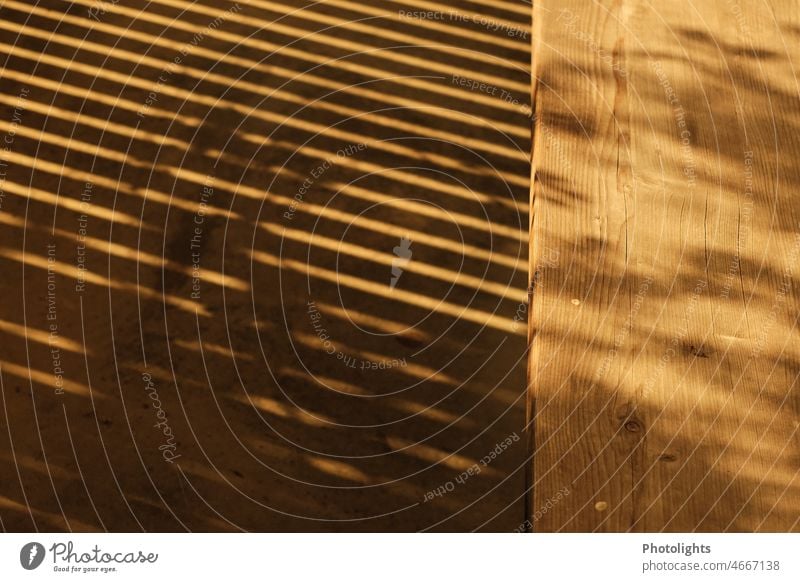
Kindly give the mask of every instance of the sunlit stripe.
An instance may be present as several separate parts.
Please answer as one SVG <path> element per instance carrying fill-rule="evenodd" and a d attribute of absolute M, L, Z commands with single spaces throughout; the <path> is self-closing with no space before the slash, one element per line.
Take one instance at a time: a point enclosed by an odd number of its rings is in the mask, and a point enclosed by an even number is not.
<path fill-rule="evenodd" d="M 478 31 L 463 29 L 458 26 L 448 26 L 448 21 L 430 21 L 426 19 L 399 19 L 398 10 L 391 11 L 345 0 L 324 0 L 324 4 L 363 14 L 389 18 L 393 17 L 399 21 L 417 28 L 426 28 L 437 33 L 465 38 L 469 40 L 522 51 L 529 50 L 528 41 L 523 38 L 516 40 L 511 40 Z M 492 22 L 513 29 L 519 30 L 524 33 L 530 34 L 530 27 L 501 19 L 491 18 Z M 468 19 L 477 18 L 488 18 L 487 16 L 450 7 L 445 7 L 440 11 L 448 13 L 452 11 Z M 248 0 L 248 6 L 260 7 L 264 4 L 272 4 L 262 2 L 258 0 Z M 405 6 L 411 3 L 404 2 Z M 401 9 L 399 3 L 397 9 Z"/>
<path fill-rule="evenodd" d="M 373 148 L 405 156 L 411 159 L 437 163 L 442 166 L 472 174 L 494 176 L 492 169 L 468 165 L 451 157 L 439 155 L 431 152 L 424 152 L 389 141 L 375 139 L 371 137 L 330 126 L 283 115 L 258 108 L 249 107 L 222 99 L 200 96 L 192 92 L 172 89 L 162 85 L 161 91 L 184 99 L 216 106 L 226 105 L 248 117 L 253 117 L 277 124 L 302 130 L 313 134 L 323 134 L 356 143 L 362 142 Z M 197 78 L 232 86 L 259 94 L 263 91 L 263 86 L 227 76 L 204 71 L 193 67 L 181 66 L 182 73 L 190 72 Z M 85 50 L 93 50 L 100 54 L 106 54 L 109 48 L 104 45 L 88 41 L 73 39 L 39 30 L 26 28 L 23 33 L 30 36 L 51 40 L 55 37 L 56 42 Z M 123 56 L 133 61 L 138 58 L 141 63 L 157 67 L 167 66 L 169 61 L 140 55 L 120 49 L 114 49 L 112 56 L 119 58 Z M 100 128 L 106 127 L 124 135 L 132 136 L 136 131 L 123 126 L 89 118 L 82 122 Z M 142 132 L 142 138 L 149 137 L 152 142 L 185 147 L 184 143 L 170 138 Z M 508 175 L 504 180 L 524 187 L 529 184 L 527 177 Z M 56 110 L 55 115 L 71 121 L 79 119 L 76 114 Z M 251 140 L 255 139 L 256 143 L 263 141 L 263 135 L 243 134 Z M 10 24 L 0 21 L 0 28 L 15 29 Z M 130 83 L 140 86 L 142 83 Z"/>
<path fill-rule="evenodd" d="M 314 110 L 323 110 L 347 117 L 357 117 L 359 121 L 364 121 L 377 125 L 459 144 L 464 138 L 463 134 L 453 133 L 425 125 L 406 122 L 401 119 L 321 100 L 309 102 L 308 98 L 280 89 L 270 96 Z M 142 103 L 126 99 L 120 96 L 112 97 L 96 89 L 90 92 L 83 88 L 62 82 L 56 83 L 50 80 L 7 69 L 1 74 L 5 78 L 17 80 L 26 85 L 33 85 L 60 95 L 64 94 L 99 103 L 118 109 L 136 113 L 141 109 Z M 470 148 L 506 157 L 513 160 L 527 160 L 528 155 L 526 151 L 479 140 L 469 144 Z M 147 111 L 148 117 L 156 117 L 176 122 L 188 128 L 195 128 L 204 123 L 202 119 L 164 109 L 151 105 Z M 482 121 L 481 117 L 471 116 L 464 112 L 458 120 L 462 123 L 474 123 L 485 128 L 530 138 L 530 131 L 520 131 L 519 125 L 502 124 L 495 121 Z M 440 108 L 429 105 L 420 104 L 412 107 L 414 111 L 433 116 L 439 116 Z M 188 142 L 171 138 L 185 149 L 191 147 Z M 234 58 L 218 53 L 227 62 Z M 171 41 L 153 37 L 172 46 Z M 83 116 L 90 115 L 84 111 Z"/>
<path fill-rule="evenodd" d="M 200 388 L 207 388 L 208 384 L 204 381 L 200 381 L 201 376 L 185 376 L 181 377 L 176 375 L 173 369 L 168 369 L 155 365 L 151 362 L 148 362 L 146 371 L 150 376 L 167 384 L 172 384 L 174 383 L 180 387 L 187 386 L 192 386 Z M 142 372 L 140 364 L 134 363 L 122 363 L 121 366 L 139 376 Z"/>
<path fill-rule="evenodd" d="M 462 0 L 462 2 L 470 4 L 475 4 L 518 14 L 522 15 L 526 20 L 530 20 L 531 16 L 531 11 L 530 3 L 523 1 L 518 4 L 513 0 L 507 0 L 500 2 L 496 0 L 491 0 L 488 2 L 482 2 L 478 0 Z M 453 10 L 453 6 L 448 4 L 444 4 L 422 0 L 402 0 L 401 4 L 418 8 L 425 10 L 440 11 L 444 11 Z M 475 16 L 481 18 L 486 18 L 511 26 L 519 26 L 519 23 L 498 18 L 486 13 L 481 13 L 471 10 L 465 11 L 458 9 L 457 12 L 470 16 Z"/>
<path fill-rule="evenodd" d="M 471 276 L 465 273 L 446 269 L 415 260 L 406 264 L 403 268 L 406 272 L 414 272 L 446 282 L 467 287 L 518 303 L 524 300 L 525 294 L 524 290 L 513 289 L 506 285 L 499 284 L 483 278 Z M 342 253 L 365 260 L 391 267 L 395 257 L 387 253 L 379 253 L 374 250 L 324 236 L 295 229 L 286 229 L 278 225 L 261 222 L 260 226 L 273 234 L 282 236 L 295 241 L 316 246 L 337 253 Z"/>
<path fill-rule="evenodd" d="M 448 424 L 457 420 L 462 427 L 475 426 L 474 422 L 470 419 L 455 415 L 441 409 L 428 406 L 400 398 L 395 395 L 385 396 L 369 392 L 362 387 L 339 379 L 317 374 L 310 375 L 304 370 L 299 370 L 289 367 L 283 367 L 279 369 L 279 376 L 291 377 L 304 382 L 313 382 L 322 388 L 352 396 L 370 398 L 381 398 L 381 403 L 406 413 L 418 414 L 435 421 Z M 489 392 L 495 397 L 507 404 L 513 404 L 519 401 L 518 396 L 509 391 L 497 388 L 491 389 L 469 383 L 459 387 L 484 395 Z"/>
<path fill-rule="evenodd" d="M 479 464 L 477 460 L 457 454 L 444 451 L 431 446 L 411 441 L 391 435 L 387 437 L 387 442 L 392 449 L 407 455 L 413 456 L 428 463 L 437 464 L 441 464 L 457 471 L 463 471 Z M 480 469 L 480 474 L 496 477 L 503 474 L 492 467 L 485 466 Z"/>
<path fill-rule="evenodd" d="M 80 478 L 79 473 L 74 473 L 54 464 L 48 464 L 29 455 L 23 454 L 13 450 L 10 454 L 2 454 L 0 457 L 9 464 L 14 463 L 24 468 L 46 476 L 51 474 L 58 479 L 76 479 Z"/>
<path fill-rule="evenodd" d="M 248 2 L 248 6 L 252 6 L 282 15 L 289 14 L 293 17 L 330 26 L 335 26 L 337 30 L 344 29 L 392 40 L 409 45 L 421 45 L 430 44 L 432 40 L 440 42 L 438 38 L 432 39 L 416 35 L 399 32 L 388 27 L 376 26 L 373 18 L 356 20 L 337 17 L 331 14 L 316 12 L 311 9 L 319 4 L 310 4 L 300 9 L 280 3 L 261 0 Z M 379 17 L 396 19 L 389 26 L 399 22 L 432 24 L 423 19 L 399 19 L 397 11 L 376 10 L 364 11 L 363 6 L 347 2 L 335 2 L 331 0 L 325 0 L 322 5 L 332 5 Z M 474 42 L 486 39 L 493 44 L 521 51 L 527 49 L 527 44 L 524 40 L 515 42 L 502 42 L 506 39 L 492 37 L 488 35 L 476 32 L 470 40 Z M 470 51 L 458 50 L 457 46 L 444 44 L 436 47 L 444 54 L 479 61 L 486 64 L 487 60 L 478 58 Z M 435 30 L 441 34 L 452 34 L 457 28 L 445 26 L 448 21 L 439 21 Z M 497 61 L 495 65 L 514 70 L 520 70 L 504 61 Z M 465 37 L 466 31 L 459 31 Z"/>
<path fill-rule="evenodd" d="M 78 152 L 115 161 L 127 165 L 135 167 L 144 168 L 148 166 L 145 163 L 135 158 L 123 153 L 69 137 L 41 131 L 23 126 L 15 126 L 14 130 L 16 134 L 22 136 L 42 142 L 58 146 L 74 152 Z M 0 130 L 5 128 L 6 130 L 12 127 L 10 122 L 0 121 Z"/>
<path fill-rule="evenodd" d="M 96 118 L 85 113 L 79 114 L 50 105 L 43 104 L 29 99 L 25 103 L 26 110 L 38 112 L 50 118 L 56 118 L 71 122 L 75 124 L 80 124 L 107 132 L 151 142 L 156 144 L 176 147 L 184 149 L 188 146 L 186 142 L 163 135 L 155 134 L 125 125 L 112 122 L 106 119 Z M 0 94 L 0 102 L 12 106 L 17 101 L 16 97 L 4 97 Z"/>
<path fill-rule="evenodd" d="M 307 457 L 306 462 L 310 465 L 323 472 L 333 476 L 362 484 L 368 484 L 374 480 L 367 474 L 346 463 L 327 458 L 313 457 Z"/>
<path fill-rule="evenodd" d="M 487 232 L 493 235 L 502 236 L 527 243 L 529 239 L 527 233 L 522 231 L 525 226 L 514 227 L 496 223 L 487 217 L 481 218 L 454 211 L 444 210 L 425 203 L 386 195 L 354 185 L 333 181 L 328 181 L 326 186 L 348 196 L 388 205 L 419 216 L 426 216 L 447 222 L 452 218 L 457 225 Z"/>
<path fill-rule="evenodd" d="M 362 215 L 358 215 L 311 203 L 305 201 L 297 207 L 297 212 L 311 214 L 325 220 L 332 220 L 397 238 L 408 236 L 418 243 L 464 255 L 477 260 L 482 260 L 497 263 L 509 268 L 521 271 L 527 271 L 527 261 L 522 257 L 515 257 L 497 252 L 488 251 L 482 248 L 460 243 L 443 237 L 438 237 L 422 231 L 397 227 L 384 222 L 366 218 Z M 267 200 L 273 204 L 287 206 L 297 202 L 292 198 L 271 194 Z"/>
<path fill-rule="evenodd" d="M 245 281 L 227 274 L 215 271 L 203 266 L 197 271 L 188 266 L 183 266 L 171 260 L 136 249 L 132 249 L 125 246 L 98 239 L 87 237 L 86 242 L 87 247 L 93 248 L 99 251 L 104 252 L 161 269 L 166 268 L 183 274 L 188 277 L 196 277 L 201 281 L 221 287 L 244 292 L 250 290 L 249 284 Z"/>
<path fill-rule="evenodd" d="M 115 109 L 124 110 L 135 113 L 140 110 L 142 103 L 126 99 L 119 95 L 115 96 L 107 95 L 96 87 L 89 93 L 86 88 L 69 84 L 63 81 L 56 82 L 45 78 L 27 74 L 6 68 L 2 72 L 2 77 L 16 80 L 25 85 L 32 85 L 60 95 L 68 95 L 79 98 L 85 101 L 91 101 L 104 104 Z M 187 127 L 196 127 L 202 123 L 201 118 L 179 115 L 174 111 L 172 111 L 152 106 L 148 110 L 148 116 L 161 118 L 176 121 Z"/>
<path fill-rule="evenodd" d="M 100 531 L 98 527 L 90 525 L 77 519 L 59 514 L 44 511 L 31 506 L 27 504 L 23 505 L 4 496 L 0 495 L 0 507 L 10 511 L 14 511 L 26 516 L 37 517 L 44 520 L 49 523 L 53 530 L 61 531 L 66 530 L 72 532 L 96 532 Z"/>
<path fill-rule="evenodd" d="M 438 407 L 425 405 L 415 402 L 402 399 L 393 398 L 389 402 L 390 406 L 407 413 L 425 418 L 443 424 L 453 424 L 457 422 L 463 429 L 476 427 L 476 423 L 472 420 L 466 417 L 448 412 Z"/>
<path fill-rule="evenodd" d="M 496 203 L 523 214 L 527 212 L 527 206 L 515 200 L 508 189 L 503 193 L 491 195 L 465 186 L 446 183 L 441 179 L 437 180 L 395 168 L 387 172 L 386 166 L 360 160 L 353 156 L 337 158 L 336 162 L 339 166 L 354 169 L 365 174 L 380 173 L 382 178 L 418 188 L 422 187 L 432 191 L 438 192 L 473 202 L 488 204 Z M 288 151 L 310 156 L 320 160 L 327 160 L 336 157 L 334 153 L 309 145 L 303 145 L 301 149 L 295 144 L 283 141 L 273 141 L 268 144 L 272 147 L 281 147 Z M 253 143 L 264 143 L 263 137 L 253 134 L 241 134 L 242 138 Z M 421 171 L 436 169 L 422 166 Z M 502 180 L 508 177 L 498 178 L 498 184 L 502 184 Z M 289 171 L 284 170 L 288 175 Z"/>
<path fill-rule="evenodd" d="M 458 385 L 458 380 L 438 370 L 422 365 L 413 363 L 406 360 L 405 365 L 398 365 L 391 368 L 394 372 L 412 377 L 416 379 L 439 383 L 451 386 Z M 399 359 L 374 352 L 358 349 L 348 346 L 337 340 L 334 344 L 339 351 L 362 361 L 372 363 L 391 362 Z M 326 349 L 319 337 L 312 334 L 297 332 L 292 334 L 292 340 L 310 348 L 323 351 Z"/>
<path fill-rule="evenodd" d="M 526 234 L 521 232 L 522 226 L 516 228 L 492 222 L 488 217 L 481 218 L 457 212 L 445 211 L 420 202 L 382 194 L 351 184 L 333 181 L 326 181 L 324 187 L 334 192 L 383 204 L 389 204 L 410 212 L 448 221 L 447 215 L 454 217 L 459 225 L 525 242 L 527 245 L 528 239 Z M 473 201 L 477 199 L 486 204 L 491 204 L 496 201 L 487 195 L 470 191 L 474 196 L 463 195 L 464 190 L 455 188 L 449 192 L 455 195 Z M 292 177 L 298 180 L 299 185 L 308 177 L 285 167 L 271 166 L 270 170 L 276 173 Z M 377 165 L 373 171 L 380 177 L 390 177 L 399 170 L 379 169 Z M 509 200 L 505 206 L 520 210 L 520 205 L 514 200 Z M 344 166 L 355 163 L 348 158 L 343 160 L 337 159 L 336 163 Z M 418 181 L 419 185 L 428 186 L 429 181 L 436 182 L 427 178 L 419 177 Z M 313 154 L 321 156 L 325 153 L 314 149 Z M 417 178 L 409 174 L 408 179 Z"/>
<path fill-rule="evenodd" d="M 310 375 L 304 370 L 300 370 L 289 367 L 283 367 L 279 369 L 279 377 L 290 377 L 302 382 L 318 384 L 322 388 L 348 395 L 361 396 L 372 396 L 372 393 L 366 390 L 362 387 L 339 379 L 315 374 Z"/>
<path fill-rule="evenodd" d="M 406 157 L 413 160 L 424 163 L 426 167 L 431 163 L 439 167 L 449 168 L 461 172 L 475 175 L 491 177 L 498 180 L 522 186 L 529 186 L 529 179 L 525 176 L 519 176 L 512 174 L 499 176 L 496 170 L 479 163 L 469 164 L 452 157 L 438 154 L 418 148 L 401 145 L 393 140 L 387 139 L 383 140 L 370 137 L 366 135 L 345 130 L 329 125 L 317 123 L 266 111 L 261 109 L 242 110 L 242 114 L 270 121 L 276 124 L 301 130 L 309 133 L 310 137 L 321 136 L 329 138 L 337 138 L 350 143 L 362 143 L 371 148 Z M 240 136 L 254 143 L 263 143 L 264 139 L 263 135 L 246 132 L 240 132 Z M 297 148 L 299 144 L 291 144 L 293 148 Z M 308 147 L 303 145 L 303 150 Z"/>
<path fill-rule="evenodd" d="M 332 419 L 321 414 L 305 411 L 290 402 L 284 403 L 278 401 L 274 399 L 250 394 L 246 395 L 236 395 L 228 395 L 227 398 L 250 407 L 254 407 L 260 410 L 282 418 L 295 420 L 309 426 L 320 427 L 328 427 L 335 426 L 336 422 Z"/>
<path fill-rule="evenodd" d="M 465 244 L 460 244 L 448 239 L 412 229 L 402 229 L 386 223 L 304 201 L 297 207 L 297 211 L 312 214 L 321 218 L 351 224 L 383 234 L 399 237 L 412 233 L 415 242 L 461 254 L 477 259 L 497 263 L 516 270 L 527 271 L 527 263 L 524 257 L 515 257 Z M 268 197 L 266 191 L 245 185 L 217 179 L 215 185 L 251 199 L 260 200 L 267 199 L 271 204 L 289 206 L 297 203 L 295 199 L 270 193 Z M 164 171 L 170 172 L 180 179 L 202 184 L 208 176 L 183 168 L 163 167 Z"/>
<path fill-rule="evenodd" d="M 159 90 L 166 95 L 215 107 L 225 105 L 245 115 L 277 123 L 281 123 L 311 131 L 324 131 L 351 141 L 368 143 L 371 147 L 401 154 L 409 158 L 425 162 L 434 161 L 452 168 L 480 175 L 496 176 L 490 169 L 474 170 L 460 162 L 448 157 L 430 153 L 421 152 L 386 141 L 381 141 L 359 134 L 330 128 L 326 126 L 285 117 L 262 110 L 172 87 L 166 84 L 160 86 Z M 73 149 L 97 155 L 102 151 L 102 156 L 117 160 L 126 156 L 97 146 L 93 149 L 89 146 L 77 140 L 70 140 Z M 263 89 L 261 86 L 210 73 L 201 73 L 210 81 L 219 76 L 218 82 L 228 85 L 235 82 L 238 88 L 247 88 L 257 93 Z M 108 48 L 98 44 L 59 37 L 59 42 L 84 49 L 93 48 L 98 52 L 105 53 Z M 526 187 L 530 184 L 527 177 L 510 174 L 501 179 L 504 181 Z M 151 90 L 153 84 L 134 77 L 129 77 L 124 81 L 129 85 Z M 263 144 L 264 135 L 241 132 L 240 137 L 253 143 Z M 434 180 L 429 180 L 429 188 L 454 191 Z M 40 54 L 39 60 L 55 62 L 63 59 Z M 107 71 L 81 64 L 81 68 L 95 69 L 97 75 L 107 75 Z M 143 63 L 153 61 L 165 64 L 168 62 L 146 57 L 139 57 Z M 283 142 L 283 145 L 293 151 L 297 148 L 297 144 Z M 136 57 L 132 52 L 117 50 L 114 55 L 126 53 L 132 58 Z M 43 140 L 52 142 L 56 138 L 43 134 Z M 27 53 L 33 58 L 31 51 L 15 50 L 19 55 Z M 502 204 L 508 204 L 507 200 L 502 198 L 497 201 Z M 308 151 L 319 151 L 314 148 L 303 146 Z M 124 77 L 114 73 L 111 77 Z M 49 39 L 52 35 L 41 34 Z M 7 26 L 0 22 L 0 28 Z M 137 165 L 132 159 L 130 165 Z M 182 68 L 186 70 L 194 70 L 187 67 Z M 350 164 L 359 164 L 350 160 Z"/>
<path fill-rule="evenodd" d="M 26 186 L 19 185 L 7 180 L 3 184 L 3 191 L 53 206 L 61 207 L 71 211 L 96 217 L 106 221 L 135 227 L 143 230 L 158 231 L 159 229 L 146 224 L 134 217 L 118 211 L 112 211 L 96 204 L 86 205 L 77 200 L 63 196 L 59 196 L 42 190 Z"/>
<path fill-rule="evenodd" d="M 219 286 L 241 291 L 248 291 L 250 288 L 248 283 L 235 277 L 211 270 L 205 267 L 201 268 L 198 272 L 189 266 L 179 264 L 169 259 L 138 249 L 90 236 L 84 236 L 78 240 L 76 231 L 68 231 L 58 228 L 53 229 L 23 224 L 13 216 L 0 214 L 0 222 L 22 229 L 30 230 L 40 230 L 72 241 L 79 242 L 89 248 L 110 255 L 162 269 L 167 269 L 184 274 L 188 277 L 196 277 L 200 280 Z"/>
<path fill-rule="evenodd" d="M 410 339 L 424 343 L 430 341 L 431 336 L 427 333 L 414 327 L 410 327 L 407 323 L 382 318 L 374 315 L 350 308 L 344 309 L 338 306 L 320 301 L 316 301 L 315 305 L 323 314 L 352 322 L 362 327 L 366 327 L 383 333 L 396 335 L 396 337 Z"/>
<path fill-rule="evenodd" d="M 255 200 L 264 200 L 267 195 L 266 190 L 259 189 L 239 183 L 237 183 L 215 177 L 214 184 L 215 188 L 223 189 L 231 193 Z M 200 184 L 205 184 L 208 178 L 207 174 L 196 172 L 185 167 L 164 166 L 157 166 L 158 169 L 172 175 L 178 179 Z"/>
<path fill-rule="evenodd" d="M 80 269 L 76 267 L 59 262 L 51 263 L 46 258 L 28 253 L 24 253 L 11 249 L 0 247 L 0 256 L 47 271 L 48 269 L 67 277 L 77 280 L 82 280 L 87 283 L 135 294 L 153 300 L 162 301 L 185 311 L 207 317 L 211 315 L 203 305 L 194 301 L 168 294 L 163 294 L 138 284 L 114 281 L 85 269 Z"/>
<path fill-rule="evenodd" d="M 263 94 L 264 86 L 224 75 L 180 64 L 180 70 L 185 73 L 190 73 L 196 78 L 218 83 L 227 86 L 235 86 L 239 89 L 249 90 L 259 95 Z M 49 40 L 104 55 L 108 54 L 108 47 L 102 44 L 84 40 L 75 39 L 32 28 L 26 28 L 19 32 L 26 35 Z M 157 68 L 164 68 L 171 64 L 171 61 L 137 54 L 131 51 L 115 48 L 110 55 L 115 58 L 123 58 Z M 309 105 L 308 100 L 283 90 L 272 90 L 272 95 L 288 101 L 303 105 Z M 46 13 L 49 17 L 69 20 L 74 19 L 78 24 L 87 25 L 85 20 L 42 9 L 28 8 L 34 13 Z M 227 61 L 233 58 L 215 51 L 210 51 L 216 60 L 223 59 Z M 0 22 L 0 29 L 5 29 L 17 32 L 18 28 L 12 24 Z M 281 116 L 277 122 L 295 123 L 294 119 Z M 127 36 L 136 35 L 136 32 L 129 33 L 120 27 L 116 32 Z M 228 103 L 233 107 L 239 107 L 245 111 L 249 109 L 234 103 Z M 251 115 L 262 110 L 250 108 Z M 265 116 L 264 119 L 274 120 L 273 117 Z M 174 44 L 170 43 L 166 45 L 174 49 Z M 290 78 L 297 77 L 296 71 Z M 104 28 L 111 28 L 107 25 L 100 25 Z M 141 33 L 137 33 L 141 36 L 149 36 Z M 312 109 L 318 104 L 311 104 Z M 18 5 L 14 1 L 10 5 Z M 268 69 L 272 73 L 272 66 Z M 336 88 L 341 89 L 340 85 Z"/>
<path fill-rule="evenodd" d="M 446 85 L 442 86 L 425 81 L 405 78 L 397 79 L 395 74 L 390 71 L 359 65 L 343 60 L 324 59 L 318 54 L 293 48 L 289 46 L 224 32 L 218 29 L 207 32 L 207 36 L 229 41 L 235 46 L 249 46 L 268 56 L 272 53 L 278 53 L 332 68 L 344 70 L 373 79 L 388 79 L 394 84 L 404 85 L 444 95 L 451 98 L 455 95 L 462 99 L 483 104 L 496 109 L 519 112 L 519 106 L 509 102 L 473 92 L 453 93 L 454 86 L 448 81 L 454 71 L 448 68 Z M 124 7 L 119 4 L 109 3 L 104 4 L 104 8 L 110 13 L 124 14 L 138 20 L 154 22 L 172 29 L 180 29 L 197 34 L 197 25 Z M 376 91 L 348 89 L 349 92 L 384 101 L 402 104 L 412 102 L 407 99 L 398 99 Z M 297 78 L 303 82 L 322 81 L 321 77 L 316 77 L 288 69 L 270 66 L 270 70 L 286 74 L 291 78 Z M 73 4 L 93 5 L 92 0 L 74 0 Z M 336 89 L 342 89 L 341 83 L 325 80 L 331 86 Z M 531 86 L 526 85 L 521 93 L 527 95 Z M 378 52 L 373 46 L 370 53 Z M 428 69 L 425 61 L 423 71 Z M 458 120 L 461 116 L 456 115 L 454 119 Z"/>
<path fill-rule="evenodd" d="M 330 282 L 335 285 L 344 286 L 391 301 L 401 302 L 419 309 L 425 309 L 461 320 L 469 321 L 481 326 L 487 326 L 508 333 L 519 335 L 526 335 L 525 331 L 517 329 L 512 320 L 495 314 L 443 301 L 420 294 L 399 289 L 389 292 L 386 284 L 380 284 L 313 265 L 308 265 L 293 259 L 281 258 L 265 252 L 247 249 L 245 252 L 255 261 L 278 268 L 287 268 L 299 273 Z"/>
<path fill-rule="evenodd" d="M 339 82 L 307 72 L 301 72 L 235 55 L 199 47 L 192 47 L 193 54 L 203 55 L 215 61 L 222 61 L 241 66 L 248 70 L 259 70 L 291 80 L 298 80 L 304 83 L 326 88 L 338 92 L 344 90 L 349 95 L 357 95 L 368 99 L 401 107 L 414 109 L 425 108 L 427 114 L 484 128 L 488 125 L 482 118 L 465 115 L 456 109 L 436 108 L 422 101 L 384 93 L 357 86 L 345 87 Z M 108 9 L 139 20 L 149 21 L 161 25 L 194 33 L 198 32 L 195 25 L 115 5 Z M 92 23 L 91 26 L 104 30 L 113 30 L 115 34 L 123 35 L 127 38 L 137 38 L 150 45 L 156 45 L 174 49 L 176 44 L 173 40 L 152 35 L 103 23 Z M 289 50 L 287 47 L 243 37 L 217 29 L 208 32 L 208 36 L 222 39 L 237 45 L 242 44 L 255 46 L 259 52 Z M 517 124 L 510 124 L 492 119 L 491 126 L 498 131 L 526 139 L 530 139 L 530 131 Z M 519 113 L 519 106 L 500 100 L 494 100 L 488 104 L 494 107 Z M 376 78 L 384 79 L 391 78 L 393 83 L 403 83 L 403 79 L 385 72 Z M 350 66 L 350 64 L 337 61 L 326 62 L 326 66 Z M 343 111 L 342 106 L 327 104 L 319 107 L 327 107 L 334 111 Z M 51 17 L 60 20 L 65 17 L 62 13 L 53 11 L 43 11 L 52 13 Z M 83 19 L 76 18 L 76 22 L 84 26 L 90 25 Z M 291 93 L 281 91 L 281 98 L 288 99 Z M 22 10 L 28 10 L 27 5 L 15 3 Z M 85 5 L 90 6 L 94 3 L 83 1 Z M 302 100 L 303 96 L 295 96 Z M 156 112 L 152 107 L 149 111 Z"/>
<path fill-rule="evenodd" d="M 219 18 L 257 28 L 265 29 L 278 34 L 283 34 L 292 38 L 302 38 L 354 53 L 373 51 L 382 47 L 347 40 L 328 33 L 311 31 L 276 21 L 268 22 L 261 22 L 249 15 L 209 7 L 196 3 L 187 4 L 180 0 L 153 0 L 154 3 Z M 451 76 L 456 73 L 465 76 L 474 74 L 473 70 L 444 64 L 431 60 L 398 53 L 395 48 L 371 53 L 374 57 L 406 66 L 415 66 L 425 70 L 435 71 Z M 499 87 L 511 88 L 526 96 L 530 90 L 530 84 L 513 82 L 506 78 L 481 73 L 478 77 L 480 81 Z M 371 75 L 386 76 L 386 70 L 373 69 Z M 450 97 L 454 92 L 450 91 Z"/>
<path fill-rule="evenodd" d="M 62 389 L 66 392 L 85 397 L 91 396 L 95 399 L 106 399 L 107 396 L 92 391 L 84 385 L 64 378 L 60 380 L 62 386 L 56 387 L 56 376 L 52 373 L 48 373 L 36 370 L 26 366 L 21 366 L 4 360 L 0 360 L 0 370 L 4 374 L 8 374 L 52 388 L 53 390 Z"/>
<path fill-rule="evenodd" d="M 138 197 L 189 212 L 196 213 L 199 207 L 199 202 L 193 202 L 148 188 L 136 188 L 126 182 L 120 182 L 95 173 L 85 172 L 75 168 L 24 155 L 9 150 L 5 155 L 6 160 L 33 168 L 37 170 L 73 180 L 89 183 L 128 195 Z M 220 216 L 232 220 L 243 220 L 242 216 L 237 213 L 233 212 L 207 204 L 204 208 L 204 214 L 211 216 Z"/>
<path fill-rule="evenodd" d="M 8 321 L 0 320 L 0 331 L 34 341 L 41 344 L 55 347 L 77 353 L 84 353 L 83 346 L 77 342 L 66 338 L 60 333 L 55 339 L 49 332 L 39 330 L 29 325 L 25 326 L 19 325 Z"/>
<path fill-rule="evenodd" d="M 250 354 L 234 351 L 225 346 L 213 343 L 203 340 L 202 344 L 198 341 L 191 341 L 178 339 L 174 341 L 174 345 L 189 350 L 204 354 L 209 353 L 225 357 L 225 358 L 249 361 L 253 359 Z"/>

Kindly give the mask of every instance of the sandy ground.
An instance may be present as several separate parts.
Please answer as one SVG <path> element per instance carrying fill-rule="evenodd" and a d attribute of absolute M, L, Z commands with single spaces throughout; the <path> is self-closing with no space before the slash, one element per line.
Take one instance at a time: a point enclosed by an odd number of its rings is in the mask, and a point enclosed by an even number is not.
<path fill-rule="evenodd" d="M 0 2 L 4 64 L 0 126 L 4 142 L 0 206 L 0 369 L 4 410 L 0 418 L 0 517 L 3 530 L 217 531 L 514 530 L 524 521 L 525 413 L 525 323 L 527 260 L 529 144 L 529 6 L 518 2 L 355 2 L 340 0 L 305 5 L 297 0 L 222 2 L 121 0 L 117 3 L 49 0 L 36 3 Z M 430 15 L 399 15 L 399 11 L 440 10 Z"/>

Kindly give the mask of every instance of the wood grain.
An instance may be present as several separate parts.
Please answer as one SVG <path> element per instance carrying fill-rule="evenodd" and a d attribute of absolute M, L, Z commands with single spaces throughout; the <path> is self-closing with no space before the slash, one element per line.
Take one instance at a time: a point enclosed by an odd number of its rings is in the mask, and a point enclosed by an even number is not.
<path fill-rule="evenodd" d="M 534 127 L 531 247 L 531 340 L 529 385 L 533 451 L 528 508 L 533 531 L 796 531 L 800 530 L 799 351 L 797 324 L 800 265 L 800 156 L 797 64 L 800 60 L 800 7 L 787 0 L 696 2 L 544 0 L 534 4 Z"/>

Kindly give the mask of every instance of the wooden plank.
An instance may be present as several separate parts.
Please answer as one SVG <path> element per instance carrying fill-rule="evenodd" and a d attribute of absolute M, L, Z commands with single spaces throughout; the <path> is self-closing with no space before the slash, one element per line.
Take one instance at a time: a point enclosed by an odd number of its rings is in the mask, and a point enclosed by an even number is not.
<path fill-rule="evenodd" d="M 800 266 L 800 146 L 797 133 L 800 8 L 788 0 L 653 3 L 642 0 L 542 0 L 534 5 L 534 96 L 535 118 L 531 241 L 532 284 L 529 383 L 533 451 L 528 510 L 534 531 L 798 531 L 800 518 L 800 402 L 797 385 L 800 360 L 797 325 Z"/>

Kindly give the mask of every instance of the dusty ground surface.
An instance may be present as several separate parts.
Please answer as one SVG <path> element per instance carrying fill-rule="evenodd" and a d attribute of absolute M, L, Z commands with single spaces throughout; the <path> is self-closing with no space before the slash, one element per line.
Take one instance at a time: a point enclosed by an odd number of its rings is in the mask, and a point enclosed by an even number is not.
<path fill-rule="evenodd" d="M 529 6 L 520 2 L 356 2 L 341 0 L 306 5 L 296 0 L 222 2 L 49 0 L 34 2 L 0 1 L 3 59 L 0 130 L 3 142 L 0 190 L 0 367 L 3 413 L 0 417 L 0 516 L 3 530 L 219 530 L 304 531 L 514 530 L 523 522 L 525 351 L 524 303 L 527 271 L 529 140 Z"/>

